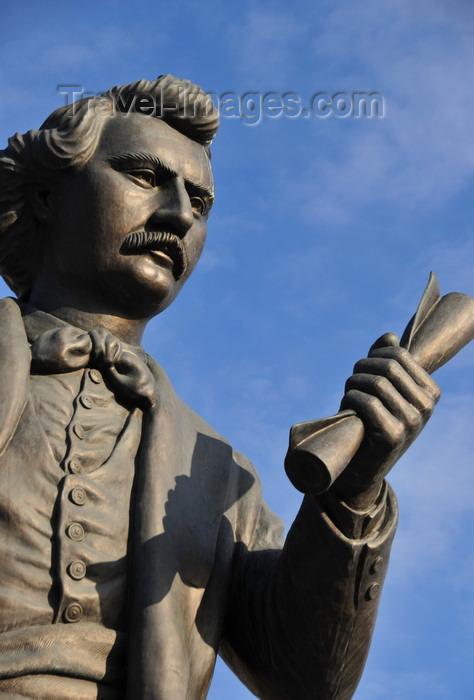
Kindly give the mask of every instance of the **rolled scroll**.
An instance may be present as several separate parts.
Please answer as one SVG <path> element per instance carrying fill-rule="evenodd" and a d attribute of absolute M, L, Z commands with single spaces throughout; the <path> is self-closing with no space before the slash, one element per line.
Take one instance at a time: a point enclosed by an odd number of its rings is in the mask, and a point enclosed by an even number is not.
<path fill-rule="evenodd" d="M 320 495 L 326 491 L 354 457 L 364 437 L 364 425 L 353 410 L 344 410 L 332 417 L 296 424 L 291 428 L 289 448 L 285 460 L 285 470 L 292 484 L 303 493 Z M 474 299 L 468 295 L 454 292 L 441 297 L 436 276 L 432 271 L 416 312 L 402 335 L 400 345 L 408 349 L 425 370 L 431 374 L 453 357 L 474 338 Z"/>

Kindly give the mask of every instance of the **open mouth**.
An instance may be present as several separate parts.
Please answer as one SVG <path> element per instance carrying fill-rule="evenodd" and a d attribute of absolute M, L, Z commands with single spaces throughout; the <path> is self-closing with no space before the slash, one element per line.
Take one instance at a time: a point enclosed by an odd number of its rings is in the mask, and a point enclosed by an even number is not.
<path fill-rule="evenodd" d="M 160 264 L 171 269 L 175 280 L 179 280 L 183 275 L 187 265 L 186 255 L 182 242 L 179 237 L 168 231 L 149 232 L 145 231 L 130 233 L 123 242 L 120 251 L 123 254 L 139 255 L 140 254 L 149 254 L 151 258 Z"/>

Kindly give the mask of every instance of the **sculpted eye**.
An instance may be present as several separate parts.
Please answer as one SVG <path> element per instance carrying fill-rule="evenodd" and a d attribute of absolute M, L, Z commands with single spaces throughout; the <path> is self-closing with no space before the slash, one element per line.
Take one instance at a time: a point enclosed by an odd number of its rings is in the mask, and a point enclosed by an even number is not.
<path fill-rule="evenodd" d="M 198 196 L 191 196 L 190 199 L 192 209 L 198 213 L 198 214 L 203 215 L 207 212 L 207 205 L 204 199 Z"/>
<path fill-rule="evenodd" d="M 149 187 L 156 187 L 156 176 L 154 171 L 150 169 L 146 169 L 137 169 L 129 170 L 128 173 L 129 175 L 138 180 L 143 184 Z"/>

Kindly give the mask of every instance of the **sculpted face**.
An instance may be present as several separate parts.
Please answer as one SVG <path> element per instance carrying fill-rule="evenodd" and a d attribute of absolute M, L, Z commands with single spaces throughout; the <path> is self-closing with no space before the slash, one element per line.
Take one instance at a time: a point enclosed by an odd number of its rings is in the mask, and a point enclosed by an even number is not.
<path fill-rule="evenodd" d="M 32 294 L 35 298 L 35 287 L 48 285 L 64 298 L 64 304 L 75 304 L 76 308 L 132 318 L 149 318 L 168 306 L 191 274 L 203 250 L 207 228 L 207 215 L 212 204 L 213 182 L 209 161 L 203 147 L 159 120 L 135 114 L 108 117 L 95 153 L 80 172 L 68 178 L 49 194 L 44 261 Z"/>

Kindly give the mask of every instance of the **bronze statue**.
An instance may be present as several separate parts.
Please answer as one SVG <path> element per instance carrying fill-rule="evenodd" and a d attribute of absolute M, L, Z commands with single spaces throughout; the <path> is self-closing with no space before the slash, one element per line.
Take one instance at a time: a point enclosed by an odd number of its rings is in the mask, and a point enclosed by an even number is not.
<path fill-rule="evenodd" d="M 1 403 L 0 438 L 0 697 L 188 700 L 206 697 L 218 652 L 257 697 L 275 700 L 349 700 L 355 691 L 367 655 L 397 519 L 396 500 L 384 477 L 427 422 L 440 395 L 436 383 L 392 333 L 379 338 L 348 380 L 341 407 L 364 427 L 359 441 L 324 493 L 306 495 L 284 545 L 281 522 L 262 501 L 259 479 L 252 465 L 177 397 L 162 369 L 139 346 L 146 323 L 171 303 L 195 267 L 204 245 L 213 189 L 209 147 L 218 126 L 218 116 L 201 88 L 170 75 L 151 82 L 140 81 L 56 110 L 37 131 L 14 135 L 0 157 L 0 271 L 18 297 L 0 302 Z M 462 343 L 472 337 L 472 310 L 469 306 Z M 348 454 L 343 438 L 337 438 L 331 450 Z M 286 462 L 291 466 L 298 441 L 292 445 Z"/>

